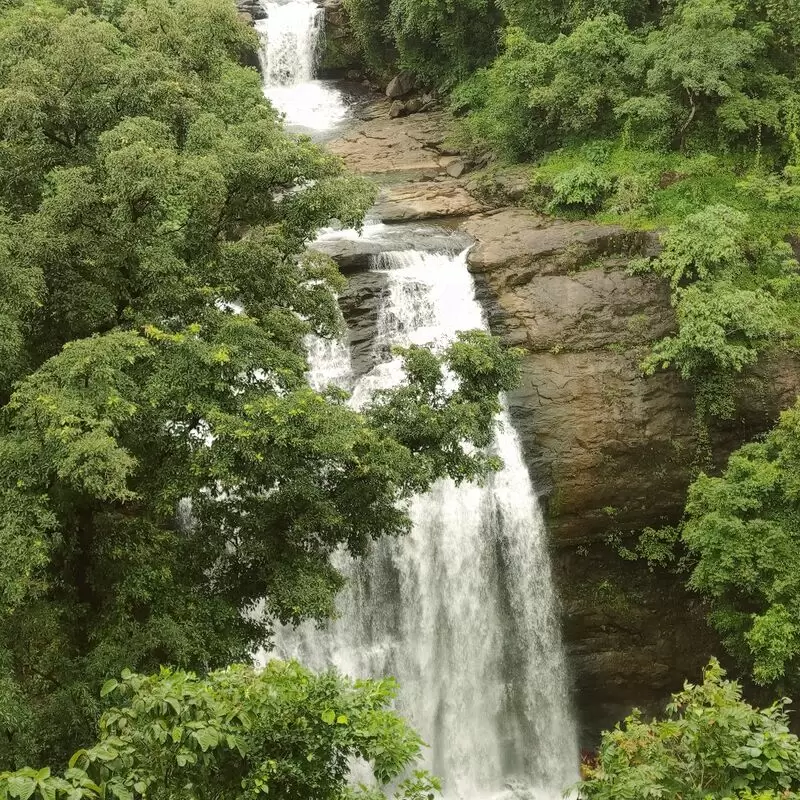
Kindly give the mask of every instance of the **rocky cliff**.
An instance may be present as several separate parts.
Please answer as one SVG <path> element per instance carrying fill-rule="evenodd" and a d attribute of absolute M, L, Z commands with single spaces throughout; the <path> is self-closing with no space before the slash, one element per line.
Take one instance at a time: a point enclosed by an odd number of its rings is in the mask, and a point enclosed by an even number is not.
<path fill-rule="evenodd" d="M 632 256 L 657 248 L 656 237 L 609 226 L 547 219 L 517 207 L 489 210 L 469 193 L 467 180 L 448 176 L 448 166 L 460 157 L 447 145 L 447 116 L 438 112 L 389 121 L 385 106 L 332 146 L 355 170 L 379 176 L 384 189 L 376 212 L 386 220 L 431 219 L 460 225 L 474 242 L 469 261 L 492 331 L 524 351 L 522 384 L 509 400 L 532 476 L 547 510 L 556 578 L 564 614 L 564 627 L 584 745 L 591 748 L 599 733 L 635 706 L 655 707 L 720 648 L 705 622 L 705 611 L 697 598 L 685 592 L 682 579 L 621 558 L 612 543 L 648 527 L 677 522 L 681 514 L 687 486 L 696 468 L 697 442 L 692 389 L 671 371 L 644 379 L 638 366 L 650 343 L 675 328 L 667 285 L 654 278 L 628 275 L 624 269 Z M 738 444 L 769 427 L 800 390 L 800 370 L 794 362 L 778 357 L 767 360 L 748 377 L 735 421 L 711 432 L 715 460 L 720 461 Z M 372 278 L 356 274 L 344 301 L 357 357 L 364 358 L 381 286 Z M 364 263 L 355 256 L 339 253 L 352 271 Z"/>

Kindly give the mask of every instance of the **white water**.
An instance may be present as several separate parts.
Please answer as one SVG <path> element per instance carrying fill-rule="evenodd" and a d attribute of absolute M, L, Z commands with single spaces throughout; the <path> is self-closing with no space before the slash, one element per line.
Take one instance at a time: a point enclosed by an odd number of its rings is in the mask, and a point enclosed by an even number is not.
<path fill-rule="evenodd" d="M 522 459 L 520 445 L 506 412 L 498 419 L 496 449 L 506 466 L 483 486 L 442 481 L 410 504 L 413 530 L 406 538 L 379 541 L 368 558 L 357 563 L 341 554 L 338 565 L 350 579 L 338 602 L 339 618 L 322 630 L 310 625 L 278 631 L 276 651 L 282 657 L 295 657 L 315 668 L 334 666 L 350 676 L 395 676 L 402 685 L 398 706 L 428 742 L 427 766 L 445 780 L 445 798 L 515 797 L 554 800 L 577 778 L 577 746 L 569 706 L 565 666 L 541 512 Z M 430 343 L 442 348 L 460 330 L 486 326 L 465 264 L 466 254 L 454 257 L 409 251 L 382 254 L 375 263 L 388 276 L 388 300 L 379 311 L 376 353 L 384 355 L 393 344 Z M 345 346 L 317 343 L 310 349 L 311 381 L 319 388 L 332 382 L 353 389 L 352 404 L 365 404 L 375 390 L 394 386 L 403 378 L 399 361 L 391 357 L 354 382 Z"/>
<path fill-rule="evenodd" d="M 329 84 L 315 78 L 323 41 L 324 11 L 311 0 L 270 0 L 264 4 L 268 17 L 255 23 L 261 42 L 260 57 L 265 96 L 284 114 L 287 126 L 319 132 L 331 130 L 346 118 L 347 108 L 341 93 Z"/>

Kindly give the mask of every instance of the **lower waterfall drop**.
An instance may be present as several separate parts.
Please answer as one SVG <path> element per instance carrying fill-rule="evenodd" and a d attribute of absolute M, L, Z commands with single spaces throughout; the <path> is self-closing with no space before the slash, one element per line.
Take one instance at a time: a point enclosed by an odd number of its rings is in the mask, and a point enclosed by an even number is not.
<path fill-rule="evenodd" d="M 394 675 L 400 684 L 398 709 L 413 723 L 428 744 L 425 766 L 444 780 L 444 797 L 461 800 L 495 797 L 554 800 L 577 778 L 578 752 L 568 693 L 568 684 L 542 515 L 522 458 L 520 444 L 506 411 L 498 418 L 495 448 L 506 467 L 481 485 L 443 480 L 409 505 L 414 529 L 404 538 L 379 540 L 368 557 L 358 563 L 341 553 L 338 565 L 350 580 L 338 600 L 339 618 L 320 629 L 309 623 L 297 629 L 281 628 L 276 635 L 276 656 L 296 658 L 317 669 L 333 666 L 353 677 Z M 352 405 L 364 405 L 376 390 L 395 386 L 402 378 L 401 362 L 391 354 L 392 345 L 429 344 L 441 349 L 461 330 L 486 327 L 466 265 L 466 252 L 454 257 L 409 251 L 378 255 L 373 268 L 385 272 L 389 295 L 378 313 L 378 333 L 374 346 L 377 364 L 366 376 L 352 377 L 346 347 L 311 347 L 311 383 L 320 387 L 332 382 L 352 388 Z"/>

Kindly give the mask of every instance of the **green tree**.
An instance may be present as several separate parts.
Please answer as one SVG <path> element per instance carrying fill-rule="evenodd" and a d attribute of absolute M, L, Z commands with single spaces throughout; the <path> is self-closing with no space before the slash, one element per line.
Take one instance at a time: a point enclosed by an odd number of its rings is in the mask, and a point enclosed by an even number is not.
<path fill-rule="evenodd" d="M 780 424 L 761 442 L 746 444 L 731 456 L 725 471 L 719 478 L 701 474 L 689 490 L 682 538 L 695 560 L 689 584 L 704 595 L 712 605 L 711 620 L 732 653 L 748 668 L 757 682 L 764 684 L 782 681 L 794 688 L 799 685 L 800 671 L 800 567 L 797 562 L 800 510 L 798 476 L 800 472 L 800 404 L 782 414 Z"/>
<path fill-rule="evenodd" d="M 751 147 L 756 144 L 755 136 L 769 130 L 780 138 L 783 130 L 781 107 L 793 93 L 788 79 L 775 71 L 765 56 L 771 38 L 771 29 L 763 24 L 743 25 L 733 3 L 713 0 L 686 0 L 678 5 L 662 27 L 649 33 L 633 53 L 629 67 L 639 78 L 644 91 L 619 106 L 617 112 L 634 130 L 639 129 L 652 139 L 653 129 L 662 131 L 663 140 L 681 148 L 693 136 L 707 146 L 718 146 L 744 139 Z"/>
<path fill-rule="evenodd" d="M 467 334 L 438 357 L 416 347 L 407 352 L 408 383 L 359 414 L 348 408 L 340 391 L 313 392 L 307 384 L 304 336 L 336 337 L 343 327 L 335 296 L 343 281 L 331 260 L 305 250 L 320 225 L 358 226 L 375 190 L 305 138 L 289 137 L 262 94 L 258 75 L 234 60 L 254 39 L 228 0 L 147 0 L 72 11 L 43 0 L 13 7 L 0 17 L 0 102 L 13 113 L 1 115 L 0 178 L 7 212 L 0 223 L 0 277 L 8 281 L 0 306 L 3 363 L 0 367 L 0 608 L 0 768 L 62 759 L 89 739 L 101 706 L 96 688 L 127 666 L 146 673 L 166 664 L 199 672 L 246 659 L 256 646 L 269 644 L 272 622 L 328 617 L 342 580 L 329 558 L 341 546 L 360 556 L 378 536 L 403 534 L 410 523 L 403 502 L 444 475 L 460 480 L 481 476 L 497 465 L 479 449 L 490 442 L 499 393 L 514 384 L 518 358 L 484 334 Z"/>
<path fill-rule="evenodd" d="M 704 671 L 703 684 L 686 683 L 683 690 L 672 697 L 664 718 L 647 723 L 637 710 L 612 731 L 604 733 L 596 763 L 587 769 L 585 779 L 577 786 L 581 800 L 636 800 L 647 797 L 681 798 L 685 800 L 762 800 L 795 799 L 800 785 L 800 740 L 789 731 L 786 700 L 758 710 L 742 700 L 741 687 L 736 683 L 725 679 L 725 673 L 715 659 Z"/>
<path fill-rule="evenodd" d="M 102 691 L 120 703 L 101 715 L 99 741 L 75 753 L 63 775 L 46 768 L 0 773 L 0 797 L 42 800 L 82 800 L 150 798 L 154 800 L 212 800 L 216 798 L 254 798 L 268 796 L 286 800 L 303 797 L 337 800 L 344 798 L 384 798 L 379 788 L 347 786 L 352 758 L 358 757 L 367 762 L 380 787 L 399 777 L 420 758 L 421 740 L 390 707 L 396 688 L 391 680 L 353 682 L 334 673 L 315 675 L 293 662 L 270 661 L 262 673 L 237 665 L 199 678 L 192 674 L 165 669 L 150 678 L 125 672 L 121 681 L 109 679 Z M 439 784 L 421 771 L 401 782 L 394 797 L 404 800 L 432 800 Z"/>
<path fill-rule="evenodd" d="M 748 216 L 724 206 L 712 206 L 688 217 L 662 236 L 663 250 L 654 260 L 632 263 L 632 272 L 654 271 L 670 281 L 678 326 L 678 332 L 657 342 L 643 364 L 645 373 L 652 374 L 658 369 L 675 366 L 683 377 L 695 381 L 698 387 L 700 412 L 729 417 L 733 410 L 731 390 L 734 376 L 757 361 L 760 353 L 772 346 L 790 329 L 800 287 L 797 264 L 788 245 L 753 232 Z"/>
<path fill-rule="evenodd" d="M 506 31 L 504 52 L 487 71 L 480 73 L 471 80 L 477 85 L 462 87 L 455 95 L 456 105 L 475 109 L 466 123 L 474 137 L 498 150 L 504 156 L 517 159 L 538 154 L 569 138 L 592 132 L 601 134 L 619 127 L 613 109 L 628 97 L 625 66 L 633 42 L 623 20 L 615 14 L 582 22 L 571 34 L 560 36 L 550 44 L 537 41 L 519 29 L 512 28 Z"/>

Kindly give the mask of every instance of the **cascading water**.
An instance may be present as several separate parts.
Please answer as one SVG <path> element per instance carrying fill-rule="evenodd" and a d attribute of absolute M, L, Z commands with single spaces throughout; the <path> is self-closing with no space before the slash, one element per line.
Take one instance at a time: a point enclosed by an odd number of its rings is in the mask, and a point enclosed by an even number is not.
<path fill-rule="evenodd" d="M 325 131 L 334 127 L 346 117 L 346 107 L 342 95 L 336 88 L 315 78 L 324 35 L 324 10 L 312 0 L 268 0 L 265 4 L 267 18 L 255 23 L 261 42 L 259 56 L 266 97 L 283 113 L 289 126 L 314 131 Z"/>
<path fill-rule="evenodd" d="M 486 797 L 555 798 L 576 779 L 577 749 L 569 705 L 565 667 L 541 513 L 522 459 L 520 445 L 506 412 L 498 420 L 495 448 L 506 466 L 482 486 L 441 481 L 409 505 L 414 528 L 406 538 L 379 541 L 368 558 L 356 563 L 341 553 L 338 565 L 350 579 L 338 602 L 339 618 L 322 629 L 309 625 L 277 631 L 276 650 L 281 657 L 295 657 L 315 668 L 334 666 L 350 676 L 395 676 L 402 686 L 398 706 L 429 743 L 428 768 L 445 779 L 445 797 L 469 800 Z M 375 346 L 377 366 L 358 380 L 353 379 L 345 346 L 315 343 L 310 349 L 311 381 L 319 387 L 334 382 L 351 389 L 355 407 L 367 402 L 375 390 L 396 385 L 402 378 L 401 362 L 391 354 L 391 346 L 426 342 L 440 349 L 461 330 L 485 326 L 466 266 L 466 253 L 456 257 L 408 251 L 381 254 L 373 267 L 386 273 L 389 295 L 379 313 Z"/>

